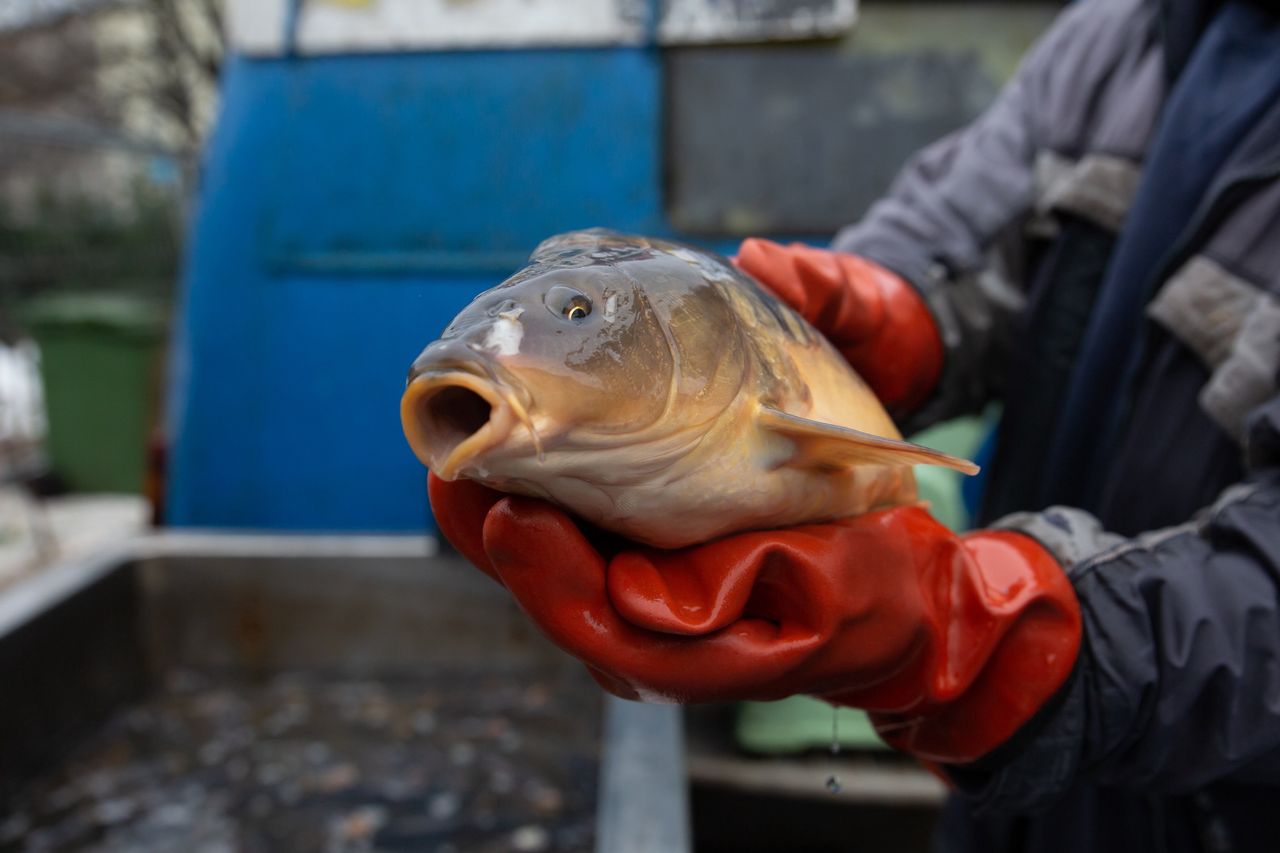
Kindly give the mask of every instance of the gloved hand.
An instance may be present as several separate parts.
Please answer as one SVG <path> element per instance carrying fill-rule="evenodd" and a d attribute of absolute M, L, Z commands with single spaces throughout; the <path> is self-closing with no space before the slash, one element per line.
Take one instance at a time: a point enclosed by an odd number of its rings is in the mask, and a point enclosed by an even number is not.
<path fill-rule="evenodd" d="M 552 640 L 585 663 L 602 687 L 624 698 L 684 702 L 779 698 L 803 692 L 840 704 L 868 709 L 881 736 L 892 745 L 922 758 L 949 763 L 971 762 L 1006 740 L 1058 690 L 1073 668 L 1080 639 L 1080 615 L 1073 591 L 1058 563 L 1036 541 L 1014 532 L 983 532 L 956 537 L 918 506 L 897 507 L 833 523 L 733 535 L 706 544 L 673 551 L 595 544 L 565 513 L 539 500 L 505 496 L 468 481 L 448 483 L 431 476 L 430 495 L 441 530 L 462 554 L 503 585 Z"/>
<path fill-rule="evenodd" d="M 913 287 L 896 274 L 860 256 L 820 249 L 797 243 L 787 246 L 755 237 L 741 243 L 735 264 L 761 282 L 808 320 L 835 345 L 896 418 L 909 414 L 926 400 L 938 382 L 943 363 L 943 343 L 928 307 Z"/>

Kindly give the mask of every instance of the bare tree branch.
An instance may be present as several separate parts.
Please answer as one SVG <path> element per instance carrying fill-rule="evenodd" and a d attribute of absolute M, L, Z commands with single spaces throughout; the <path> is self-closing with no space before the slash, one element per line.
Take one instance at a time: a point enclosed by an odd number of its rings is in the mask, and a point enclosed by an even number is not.
<path fill-rule="evenodd" d="M 199 119 L 195 112 L 196 97 L 192 85 L 216 86 L 220 76 L 222 56 L 222 41 L 220 0 L 147 0 L 146 5 L 151 22 L 153 56 L 163 81 L 155 89 L 156 104 L 168 113 L 181 128 L 189 148 L 193 150 L 200 144 L 201 129 Z M 212 53 L 201 47 L 196 36 L 189 31 L 185 10 L 193 10 L 197 21 L 216 22 L 217 26 L 211 32 L 214 48 Z M 194 84 L 190 74 L 197 78 Z"/>
<path fill-rule="evenodd" d="M 206 22 L 209 32 L 214 36 L 219 63 L 221 58 L 227 52 L 225 18 L 223 13 L 222 0 L 196 0 L 205 15 Z"/>

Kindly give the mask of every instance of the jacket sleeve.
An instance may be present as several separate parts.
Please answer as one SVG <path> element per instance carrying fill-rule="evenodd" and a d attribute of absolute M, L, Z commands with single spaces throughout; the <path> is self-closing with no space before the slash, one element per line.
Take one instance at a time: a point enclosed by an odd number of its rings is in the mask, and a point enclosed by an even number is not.
<path fill-rule="evenodd" d="M 1009 517 L 1000 524 L 1031 534 L 1066 564 L 1082 608 L 1084 640 L 1074 675 L 1055 702 L 984 766 L 955 769 L 954 778 L 980 811 L 1030 811 L 1050 803 L 1074 782 L 1183 794 L 1214 781 L 1243 778 L 1280 785 L 1280 394 L 1252 412 L 1246 445 L 1253 468 L 1248 480 L 1227 490 L 1215 505 L 1191 523 L 1127 540 L 1103 532 L 1095 520 L 1078 510 L 1060 509 Z"/>
<path fill-rule="evenodd" d="M 998 391 L 998 369 L 1014 320 L 1025 307 L 1022 293 L 988 270 L 993 247 L 999 242 L 1020 243 L 1021 229 L 1036 202 L 1038 154 L 1082 133 L 1094 100 L 1092 90 L 1105 85 L 1107 68 L 1140 37 L 1125 35 L 1126 31 L 1150 26 L 1150 11 L 1141 0 L 1083 0 L 1068 7 L 1032 49 L 994 103 L 973 123 L 924 149 L 907 162 L 884 198 L 875 204 L 861 222 L 839 231 L 831 248 L 862 255 L 901 275 L 920 291 L 931 308 L 946 346 L 947 365 L 939 390 L 942 401 L 931 401 L 917 425 L 976 410 Z"/>

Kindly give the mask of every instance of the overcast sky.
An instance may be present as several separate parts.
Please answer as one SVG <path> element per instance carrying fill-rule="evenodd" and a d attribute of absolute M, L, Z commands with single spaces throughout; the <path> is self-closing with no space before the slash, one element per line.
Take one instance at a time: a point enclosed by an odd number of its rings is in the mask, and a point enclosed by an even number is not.
<path fill-rule="evenodd" d="M 38 21 L 67 11 L 99 4 L 107 0 L 0 0 L 0 30 L 10 29 Z"/>

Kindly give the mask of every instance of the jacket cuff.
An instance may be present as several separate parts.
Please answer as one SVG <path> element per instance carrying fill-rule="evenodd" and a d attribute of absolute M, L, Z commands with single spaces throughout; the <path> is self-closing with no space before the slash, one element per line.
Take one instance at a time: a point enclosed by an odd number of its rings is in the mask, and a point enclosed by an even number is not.
<path fill-rule="evenodd" d="M 1041 512 L 1011 514 L 995 522 L 991 527 L 1019 532 L 1034 539 L 1055 557 L 1070 577 L 1074 568 L 1106 551 L 1122 545 L 1128 541 L 1125 537 L 1106 531 L 1095 517 L 1082 510 L 1066 507 L 1054 506 Z"/>

